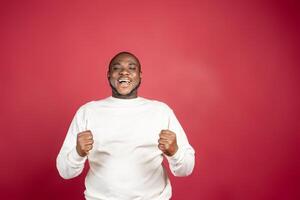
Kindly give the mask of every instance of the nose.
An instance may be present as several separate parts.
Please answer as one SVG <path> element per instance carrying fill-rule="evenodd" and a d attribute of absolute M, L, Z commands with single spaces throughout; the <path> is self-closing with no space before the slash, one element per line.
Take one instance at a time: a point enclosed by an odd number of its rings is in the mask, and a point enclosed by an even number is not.
<path fill-rule="evenodd" d="M 120 71 L 120 75 L 128 75 L 129 73 L 129 71 L 125 68 L 124 68 Z"/>

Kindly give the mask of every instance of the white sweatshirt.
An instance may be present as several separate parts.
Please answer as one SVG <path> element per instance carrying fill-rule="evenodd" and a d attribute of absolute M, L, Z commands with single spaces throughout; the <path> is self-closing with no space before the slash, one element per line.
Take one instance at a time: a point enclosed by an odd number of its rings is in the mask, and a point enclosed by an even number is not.
<path fill-rule="evenodd" d="M 158 144 L 159 134 L 162 129 L 168 129 L 176 133 L 179 150 L 171 157 L 166 156 L 172 173 L 176 176 L 186 176 L 192 173 L 194 166 L 194 151 L 188 141 L 184 131 L 175 116 L 172 110 L 165 104 L 160 102 L 139 97 L 132 99 L 121 99 L 110 97 L 105 99 L 90 102 L 80 107 L 73 119 L 62 147 L 57 158 L 57 168 L 60 174 L 63 178 L 68 179 L 78 176 L 83 170 L 85 161 L 88 160 L 90 168 L 85 180 L 85 198 L 88 200 L 167 200 L 171 198 L 171 187 L 169 179 L 165 170 L 162 164 L 163 158 L 163 154 L 158 148 Z M 93 135 L 94 143 L 93 148 L 86 157 L 79 156 L 76 150 L 76 143 L 77 133 L 90 129 Z"/>

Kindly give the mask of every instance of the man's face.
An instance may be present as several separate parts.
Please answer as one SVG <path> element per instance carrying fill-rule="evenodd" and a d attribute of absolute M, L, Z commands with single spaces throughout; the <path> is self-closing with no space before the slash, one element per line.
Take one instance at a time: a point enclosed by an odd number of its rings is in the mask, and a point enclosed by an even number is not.
<path fill-rule="evenodd" d="M 112 88 L 112 95 L 117 98 L 136 98 L 137 96 L 137 90 L 140 84 L 141 80 L 141 73 L 139 63 L 134 57 L 128 54 L 121 54 L 114 59 L 109 67 L 109 70 L 107 75 L 109 80 L 110 85 Z"/>

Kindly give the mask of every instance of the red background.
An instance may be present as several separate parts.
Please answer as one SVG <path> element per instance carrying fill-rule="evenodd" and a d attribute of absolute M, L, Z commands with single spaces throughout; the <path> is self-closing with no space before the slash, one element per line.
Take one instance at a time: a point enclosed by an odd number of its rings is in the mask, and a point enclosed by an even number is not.
<path fill-rule="evenodd" d="M 143 81 L 139 94 L 144 97 L 157 99 L 168 103 L 175 111 L 196 151 L 196 165 L 193 175 L 187 178 L 172 178 L 174 200 L 196 199 L 211 200 L 300 200 L 300 153 L 299 58 L 299 7 L 295 1 L 206 1 L 186 0 L 152 1 L 98 0 L 82 1 L 78 0 L 62 1 L 0 1 L 1 27 L 0 38 L 1 80 L 1 165 L 0 178 L 1 199 L 83 199 L 83 175 L 76 179 L 64 180 L 59 177 L 55 164 L 55 160 L 71 120 L 78 107 L 88 101 L 103 98 L 111 94 L 106 77 L 107 64 L 112 56 L 120 51 L 131 51 L 139 57 L 143 66 Z"/>

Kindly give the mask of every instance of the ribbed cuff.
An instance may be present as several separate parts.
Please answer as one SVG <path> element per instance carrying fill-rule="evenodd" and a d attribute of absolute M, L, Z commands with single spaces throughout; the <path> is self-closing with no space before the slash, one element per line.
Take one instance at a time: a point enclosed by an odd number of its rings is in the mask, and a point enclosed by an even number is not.
<path fill-rule="evenodd" d="M 168 160 L 169 160 L 170 164 L 175 165 L 182 160 L 183 156 L 184 153 L 182 148 L 178 148 L 177 152 L 172 156 L 167 156 Z"/>
<path fill-rule="evenodd" d="M 68 158 L 71 163 L 75 165 L 80 165 L 84 163 L 87 158 L 85 155 L 85 157 L 81 157 L 78 153 L 75 147 L 68 155 Z"/>

